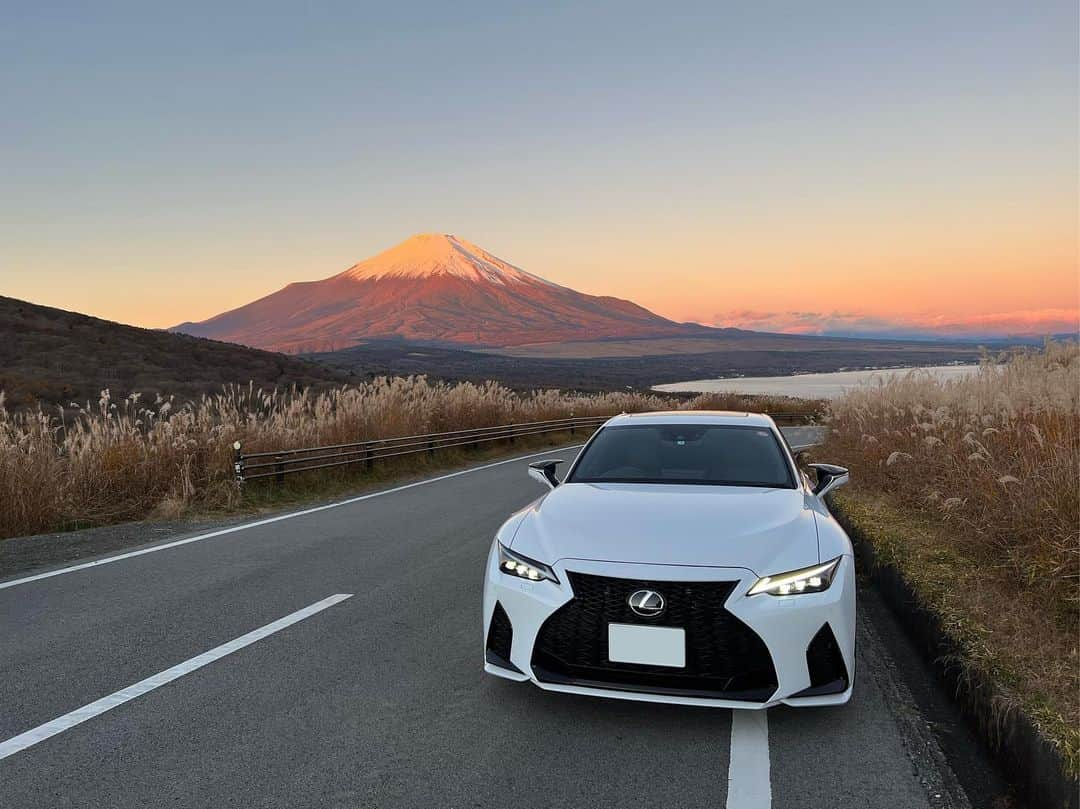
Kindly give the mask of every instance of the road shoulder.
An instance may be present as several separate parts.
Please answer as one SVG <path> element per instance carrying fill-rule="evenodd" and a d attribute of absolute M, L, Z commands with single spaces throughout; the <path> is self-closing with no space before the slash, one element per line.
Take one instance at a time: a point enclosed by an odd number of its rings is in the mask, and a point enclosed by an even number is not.
<path fill-rule="evenodd" d="M 111 555 L 183 540 L 206 533 L 239 528 L 251 523 L 281 518 L 304 511 L 410 486 L 487 468 L 491 466 L 536 457 L 578 447 L 580 442 L 537 449 L 533 452 L 515 453 L 486 458 L 389 480 L 366 481 L 349 490 L 337 492 L 333 496 L 271 508 L 252 509 L 232 515 L 197 516 L 184 520 L 161 521 L 147 520 L 84 529 L 68 532 L 44 534 L 0 540 L 0 583 L 25 573 L 35 575 L 69 564 L 82 564 L 106 558 Z"/>

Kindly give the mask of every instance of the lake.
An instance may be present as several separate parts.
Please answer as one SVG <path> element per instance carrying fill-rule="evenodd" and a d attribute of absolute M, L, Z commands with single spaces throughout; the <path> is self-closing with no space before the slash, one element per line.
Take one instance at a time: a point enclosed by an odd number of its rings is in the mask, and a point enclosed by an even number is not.
<path fill-rule="evenodd" d="M 653 391 L 670 392 L 712 393 L 716 392 L 763 395 L 776 395 L 818 399 L 829 399 L 838 397 L 850 388 L 870 384 L 915 370 L 929 373 L 941 380 L 961 378 L 976 372 L 978 365 L 950 365 L 919 368 L 899 368 L 816 373 L 771 377 L 744 377 L 721 379 L 710 379 L 655 385 Z"/>

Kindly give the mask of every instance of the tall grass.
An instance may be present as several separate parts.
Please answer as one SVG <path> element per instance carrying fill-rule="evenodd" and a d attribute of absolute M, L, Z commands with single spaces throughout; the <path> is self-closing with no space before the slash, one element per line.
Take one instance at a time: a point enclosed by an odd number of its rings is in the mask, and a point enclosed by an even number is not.
<path fill-rule="evenodd" d="M 0 401 L 0 538 L 141 518 L 151 515 L 176 516 L 188 510 L 230 508 L 243 496 L 231 480 L 231 444 L 238 439 L 249 452 L 354 442 L 380 438 L 578 416 L 602 415 L 675 407 L 703 409 L 731 406 L 723 397 L 709 396 L 684 401 L 633 392 L 586 395 L 541 390 L 524 396 L 495 383 L 449 385 L 413 377 L 386 378 L 316 394 L 305 390 L 262 390 L 235 386 L 180 406 L 168 398 L 145 402 L 136 394 L 115 402 L 105 390 L 97 403 L 65 411 L 7 412 Z M 772 399 L 767 403 L 776 410 L 807 410 L 808 403 Z M 360 473 L 356 468 L 320 473 L 321 479 L 341 481 Z"/>
<path fill-rule="evenodd" d="M 972 377 L 944 383 L 918 371 L 876 387 L 852 391 L 831 405 L 829 442 L 816 454 L 852 467 L 852 486 L 837 499 L 842 513 L 874 545 L 877 556 L 895 565 L 955 644 L 957 660 L 969 681 L 991 689 L 993 710 L 980 718 L 994 734 L 1003 714 L 1019 708 L 1057 746 L 1071 775 L 1080 774 L 1080 450 L 1080 346 L 1048 343 L 1044 351 L 1017 354 L 1002 364 L 987 362 Z"/>
<path fill-rule="evenodd" d="M 1043 351 L 1017 354 L 1003 364 L 985 362 L 972 377 L 942 382 L 917 370 L 874 387 L 855 389 L 831 405 L 829 451 L 855 468 L 858 488 L 886 493 L 898 504 L 924 512 L 953 528 L 952 536 L 993 567 L 1005 568 L 1022 582 L 1037 585 L 1058 603 L 1080 603 L 1080 346 L 1049 343 Z"/>

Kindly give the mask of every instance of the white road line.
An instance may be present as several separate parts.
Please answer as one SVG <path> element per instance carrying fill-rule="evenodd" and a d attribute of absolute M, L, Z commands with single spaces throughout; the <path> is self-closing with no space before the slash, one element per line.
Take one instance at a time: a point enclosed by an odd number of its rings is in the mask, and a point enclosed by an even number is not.
<path fill-rule="evenodd" d="M 237 532 L 352 504 L 366 500 L 434 483 L 534 457 L 580 448 L 582 443 L 520 456 L 466 469 L 325 505 L 247 523 L 187 538 L 58 569 L 7 581 L 0 581 L 0 590 L 52 577 L 100 566 Z"/>
<path fill-rule="evenodd" d="M 756 710 L 742 709 L 732 711 L 728 787 L 726 809 L 771 809 L 771 793 L 767 711 L 763 709 Z"/>
<path fill-rule="evenodd" d="M 10 756 L 173 681 L 349 598 L 353 594 L 335 594 L 177 665 L 0 743 L 0 760 Z"/>

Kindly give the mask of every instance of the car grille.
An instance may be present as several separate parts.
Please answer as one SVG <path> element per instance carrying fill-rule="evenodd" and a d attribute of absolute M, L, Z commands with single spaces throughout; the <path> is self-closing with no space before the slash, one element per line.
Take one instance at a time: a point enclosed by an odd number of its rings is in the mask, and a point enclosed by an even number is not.
<path fill-rule="evenodd" d="M 532 656 L 533 671 L 540 681 L 654 693 L 765 702 L 776 690 L 777 678 L 771 657 L 762 638 L 723 606 L 738 582 L 680 582 L 624 579 L 571 572 L 567 573 L 575 597 L 548 617 L 538 633 Z M 686 631 L 686 667 L 681 668 L 613 662 L 608 659 L 608 624 L 613 622 L 649 626 L 680 627 Z M 641 618 L 627 606 L 627 597 L 638 589 L 653 589 L 663 595 L 667 607 L 659 617 Z"/>

